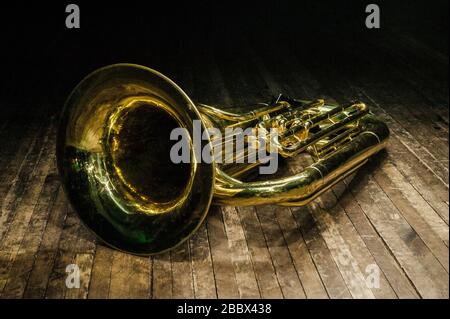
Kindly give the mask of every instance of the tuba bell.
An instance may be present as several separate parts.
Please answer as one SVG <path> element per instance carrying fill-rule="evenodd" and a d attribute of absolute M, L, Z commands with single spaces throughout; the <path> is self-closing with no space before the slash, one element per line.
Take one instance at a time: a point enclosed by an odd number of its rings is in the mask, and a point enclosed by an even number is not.
<path fill-rule="evenodd" d="M 57 139 L 57 163 L 63 186 L 71 204 L 83 223 L 108 245 L 116 249 L 140 255 L 151 255 L 169 250 L 188 239 L 199 227 L 206 216 L 211 203 L 223 205 L 252 205 L 273 204 L 287 206 L 306 205 L 335 184 L 358 169 L 373 155 L 385 147 L 389 136 L 389 131 L 385 123 L 376 118 L 362 102 L 354 102 L 343 106 L 326 104 L 322 99 L 307 101 L 280 96 L 270 103 L 257 105 L 253 110 L 231 112 L 207 105 L 193 102 L 183 90 L 167 77 L 147 67 L 130 64 L 115 64 L 97 70 L 85 77 L 71 93 L 63 108 Z M 270 137 L 270 144 L 284 159 L 307 153 L 312 160 L 311 164 L 295 175 L 270 180 L 246 179 L 262 162 L 248 163 L 242 160 L 262 146 L 245 140 L 245 150 L 224 163 L 200 160 L 199 150 L 217 143 L 217 138 L 207 133 L 197 144 L 191 134 L 187 136 L 191 161 L 175 163 L 170 158 L 171 145 L 169 137 L 174 128 L 184 128 L 188 133 L 193 131 L 195 121 L 205 133 L 213 126 L 221 131 L 231 128 L 260 130 L 270 128 L 277 128 L 277 135 Z"/>

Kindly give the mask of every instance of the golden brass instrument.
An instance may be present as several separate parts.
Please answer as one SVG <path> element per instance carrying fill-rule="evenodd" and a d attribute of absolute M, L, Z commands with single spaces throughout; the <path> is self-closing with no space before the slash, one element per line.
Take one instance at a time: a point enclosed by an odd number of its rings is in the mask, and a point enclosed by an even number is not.
<path fill-rule="evenodd" d="M 234 113 L 203 104 L 196 104 L 172 81 L 160 73 L 142 66 L 129 64 L 115 64 L 95 71 L 82 80 L 73 91 L 65 104 L 58 133 L 57 152 L 58 168 L 69 200 L 85 225 L 109 245 L 118 249 L 136 254 L 148 255 L 163 252 L 183 242 L 198 228 L 204 219 L 211 203 L 230 205 L 249 205 L 272 204 L 291 206 L 305 205 L 336 183 L 362 166 L 370 156 L 385 147 L 389 134 L 387 126 L 373 115 L 363 103 L 356 102 L 343 106 L 325 104 L 323 100 L 305 101 L 280 97 L 272 103 L 261 105 L 252 111 Z M 314 163 L 295 175 L 272 180 L 244 182 L 242 176 L 260 163 L 246 164 L 229 164 L 208 163 L 198 158 L 197 148 L 212 144 L 212 137 L 208 136 L 197 146 L 189 136 L 191 163 L 173 163 L 169 157 L 170 149 L 169 136 L 172 129 L 181 127 L 192 133 L 194 120 L 200 121 L 203 131 L 209 127 L 230 128 L 277 128 L 279 134 L 275 142 L 278 153 L 287 158 L 307 152 L 314 158 Z M 248 156 L 248 149 L 241 156 Z"/>

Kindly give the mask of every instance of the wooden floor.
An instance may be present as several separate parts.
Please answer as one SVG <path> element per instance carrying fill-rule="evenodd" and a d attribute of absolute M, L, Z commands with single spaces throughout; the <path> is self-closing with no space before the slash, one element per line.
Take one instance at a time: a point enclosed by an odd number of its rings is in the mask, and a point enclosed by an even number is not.
<path fill-rule="evenodd" d="M 448 70 L 448 57 L 409 37 L 395 33 L 381 42 L 373 41 L 370 47 L 348 49 L 359 64 L 368 63 L 365 72 L 347 72 L 351 66 L 335 65 L 330 54 L 330 69 L 311 60 L 301 59 L 301 48 L 287 47 L 281 50 L 282 56 L 258 48 L 246 49 L 238 56 L 231 50 L 222 54 L 220 59 L 206 50 L 201 50 L 192 58 L 180 56 L 185 65 L 203 65 L 197 68 L 179 67 L 175 63 L 159 70 L 170 76 L 196 100 L 217 105 L 236 105 L 264 101 L 280 92 L 299 98 L 324 97 L 331 101 L 342 102 L 357 99 L 367 103 L 373 111 L 388 123 L 391 133 L 389 146 L 353 177 L 340 184 L 307 207 L 289 208 L 271 206 L 253 207 L 213 207 L 201 228 L 190 240 L 174 251 L 150 258 L 137 257 L 112 250 L 98 243 L 81 224 L 66 200 L 55 166 L 55 134 L 59 106 L 37 105 L 33 112 L 23 110 L 19 101 L 2 106 L 0 122 L 0 292 L 1 298 L 449 298 L 449 190 L 448 161 L 449 157 Z M 66 288 L 66 266 L 77 263 L 81 272 L 80 288 Z M 364 49 L 381 53 L 383 68 L 367 58 Z M 292 171 L 302 164 L 294 161 L 289 164 Z M 156 69 L 159 62 L 144 61 Z M 394 51 L 389 41 L 397 43 Z"/>

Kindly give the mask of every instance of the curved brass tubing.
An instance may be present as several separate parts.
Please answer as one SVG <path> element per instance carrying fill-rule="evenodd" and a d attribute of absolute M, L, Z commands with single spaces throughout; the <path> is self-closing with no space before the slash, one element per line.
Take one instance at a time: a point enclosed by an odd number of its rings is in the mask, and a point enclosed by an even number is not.
<path fill-rule="evenodd" d="M 251 110 L 231 112 L 203 104 L 196 104 L 171 80 L 152 69 L 132 64 L 115 64 L 95 71 L 82 80 L 70 95 L 63 110 L 58 134 L 57 151 L 58 168 L 68 197 L 83 223 L 107 244 L 117 249 L 140 255 L 151 255 L 171 249 L 186 240 L 202 224 L 211 203 L 223 205 L 251 205 L 272 204 L 288 206 L 305 205 L 336 183 L 362 166 L 370 156 L 385 147 L 389 134 L 387 126 L 373 115 L 363 103 L 355 102 L 342 106 L 325 104 L 325 100 L 304 101 L 280 96 L 270 103 L 257 105 Z M 203 132 L 212 127 L 221 129 L 232 128 L 277 129 L 278 135 L 269 136 L 279 155 L 288 158 L 307 152 L 315 162 L 296 175 L 273 180 L 246 182 L 239 179 L 245 173 L 258 166 L 260 162 L 245 164 L 236 160 L 248 156 L 249 148 L 234 158 L 235 162 L 223 164 L 202 161 L 197 152 L 215 141 L 208 133 L 198 146 L 193 141 L 193 136 L 188 136 L 191 162 L 176 164 L 169 159 L 169 136 L 172 129 L 181 127 L 192 133 L 195 120 L 199 121 Z"/>

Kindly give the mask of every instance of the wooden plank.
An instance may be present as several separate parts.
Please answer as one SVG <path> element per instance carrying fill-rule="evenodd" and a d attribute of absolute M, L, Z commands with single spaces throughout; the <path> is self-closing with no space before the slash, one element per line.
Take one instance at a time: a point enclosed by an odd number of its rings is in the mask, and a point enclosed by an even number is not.
<path fill-rule="evenodd" d="M 132 297 L 131 292 L 130 282 L 131 278 L 132 270 L 131 264 L 134 257 L 130 254 L 115 250 L 113 252 L 113 259 L 111 267 L 110 287 L 109 292 L 109 298 L 116 299 L 124 299 Z"/>
<path fill-rule="evenodd" d="M 358 293 L 363 293 L 363 297 L 373 298 L 386 299 L 391 299 L 397 297 L 393 289 L 363 241 L 359 235 L 340 204 L 339 205 L 338 199 L 332 191 L 328 191 L 318 198 L 318 202 L 322 209 L 317 210 L 318 214 L 315 217 L 319 225 L 323 225 L 330 234 L 334 244 L 339 242 L 339 259 L 348 260 L 349 264 L 352 265 L 352 273 L 355 277 L 363 280 L 360 287 L 361 292 L 355 291 Z M 355 286 L 359 279 L 351 279 L 350 285 Z M 376 275 L 378 278 L 371 278 Z M 367 291 L 371 291 L 372 295 Z"/>
<path fill-rule="evenodd" d="M 276 272 L 276 276 L 284 298 L 306 298 L 306 296 L 298 274 L 278 223 L 276 216 L 277 216 L 277 211 L 284 211 L 287 215 L 291 212 L 286 208 L 277 207 L 272 205 L 268 205 L 266 206 L 260 206 L 256 207 L 256 212 L 264 235 L 264 239 L 263 243 L 266 243 Z"/>
<path fill-rule="evenodd" d="M 110 283 L 109 298 L 118 299 L 123 299 L 132 298 L 137 299 L 148 298 L 150 295 L 150 286 L 149 284 L 150 268 L 149 258 L 131 255 L 131 254 L 118 251 L 114 251 L 113 256 L 114 254 L 111 270 L 111 278 Z"/>
<path fill-rule="evenodd" d="M 306 245 L 302 235 L 292 215 L 290 210 L 286 211 L 285 209 L 276 209 L 276 216 L 291 256 L 307 298 L 314 299 L 323 299 L 328 298 L 328 295 Z"/>
<path fill-rule="evenodd" d="M 173 294 L 173 279 L 171 257 L 170 251 L 162 254 L 158 255 L 152 257 L 152 292 L 151 297 L 157 299 L 168 299 L 172 298 Z"/>
<path fill-rule="evenodd" d="M 224 223 L 230 249 L 233 252 L 231 257 L 234 268 L 240 298 L 259 298 L 261 297 L 250 254 L 244 232 L 240 220 L 239 215 L 234 207 L 230 206 L 223 206 L 221 209 L 223 216 Z"/>
<path fill-rule="evenodd" d="M 397 171 L 393 165 L 385 164 L 382 168 L 374 173 L 374 177 L 377 182 L 383 189 L 397 208 L 426 244 L 448 272 L 449 257 L 448 256 L 448 248 L 443 242 L 448 241 L 448 227 L 445 223 L 428 204 L 412 187 L 409 183 L 405 182 L 402 175 Z"/>
<path fill-rule="evenodd" d="M 172 273 L 173 278 L 172 287 L 172 298 L 183 299 L 190 299 L 194 297 L 193 276 L 192 266 L 190 252 L 189 241 L 186 241 L 175 249 L 171 251 Z"/>
<path fill-rule="evenodd" d="M 348 288 L 333 258 L 329 249 L 317 228 L 317 226 L 309 210 L 309 207 L 305 206 L 306 207 L 290 207 L 291 211 L 301 231 L 309 252 L 319 273 L 326 290 L 330 298 L 335 299 L 347 299 L 352 297 Z"/>
<path fill-rule="evenodd" d="M 206 223 L 203 223 L 197 231 L 190 239 L 189 245 L 191 249 L 194 293 L 195 298 L 205 299 L 208 298 L 217 298 L 212 260 L 210 248 L 208 240 L 208 232 L 206 227 Z"/>
<path fill-rule="evenodd" d="M 369 219 L 388 246 L 422 297 L 427 298 L 442 298 L 448 295 L 448 284 L 441 280 L 446 277 L 446 272 L 412 228 L 407 223 L 389 199 L 369 175 L 369 173 L 354 179 L 357 183 L 350 184 L 349 188 Z"/>
<path fill-rule="evenodd" d="M 96 240 L 97 242 L 96 236 L 92 231 L 83 224 L 79 218 L 78 218 L 80 225 L 78 232 L 78 236 L 76 246 L 75 248 L 77 253 L 84 253 L 88 254 L 89 253 L 94 255 L 96 250 Z M 76 212 L 72 206 L 69 206 L 70 209 L 75 211 Z"/>
<path fill-rule="evenodd" d="M 443 166 L 432 154 L 419 143 L 411 133 L 402 128 L 401 124 L 383 109 L 380 106 L 374 99 L 367 94 L 363 89 L 358 90 L 367 98 L 369 99 L 371 107 L 375 113 L 388 124 L 392 134 L 396 136 L 407 149 L 433 174 L 448 188 L 448 167 Z"/>
<path fill-rule="evenodd" d="M 447 188 L 437 179 L 429 169 L 420 162 L 418 158 L 411 153 L 394 135 L 389 139 L 389 144 L 387 148 L 387 160 L 397 169 L 413 188 L 433 209 L 447 225 L 449 220 L 448 197 L 449 193 Z"/>
<path fill-rule="evenodd" d="M 73 210 L 68 205 L 67 216 L 64 223 L 56 254 L 56 257 L 51 270 L 45 295 L 45 299 L 60 299 L 64 298 L 68 289 L 66 286 L 66 281 L 68 273 L 65 272 L 68 265 L 73 264 L 75 259 L 78 236 L 80 227 L 84 227 L 80 223 L 78 218 Z M 70 289 L 76 289 L 75 287 Z"/>
<path fill-rule="evenodd" d="M 111 272 L 114 254 L 112 249 L 101 244 L 97 245 L 97 246 L 93 263 L 92 272 L 90 279 L 88 298 L 93 299 L 107 299 L 109 295 L 111 276 Z"/>
<path fill-rule="evenodd" d="M 311 214 L 316 221 L 320 232 L 347 286 L 353 298 L 361 299 L 362 298 L 367 299 L 367 298 L 371 299 L 376 298 L 370 288 L 368 288 L 362 271 L 359 267 L 359 265 L 352 254 L 348 245 L 340 235 L 338 231 L 331 222 L 327 223 L 322 222 L 319 216 L 323 218 L 324 214 L 317 204 L 314 203 L 310 205 Z"/>
<path fill-rule="evenodd" d="M 237 282 L 231 257 L 232 252 L 228 244 L 228 240 L 226 234 L 221 212 L 218 207 L 212 207 L 207 218 L 206 223 L 211 251 L 214 273 L 217 294 L 218 298 L 238 298 L 239 294 Z"/>
<path fill-rule="evenodd" d="M 72 207 L 68 205 L 67 217 L 63 226 L 54 264 L 50 274 L 47 288 L 45 298 L 51 299 L 74 298 L 87 298 L 91 272 L 95 251 L 95 246 L 94 237 L 86 227 L 82 225 L 76 213 Z M 70 264 L 75 266 L 79 272 L 79 287 L 68 287 L 66 281 L 71 275 L 75 274 L 72 268 L 68 268 Z"/>
<path fill-rule="evenodd" d="M 44 144 L 39 147 L 39 151 L 36 150 L 36 154 L 30 158 L 37 161 L 29 165 L 30 169 L 30 176 L 26 180 L 18 182 L 22 191 L 13 199 L 7 207 L 7 211 L 3 211 L 2 220 L 6 222 L 2 224 L 4 236 L 0 248 L 0 259 L 2 262 L 0 265 L 0 292 L 4 289 L 7 279 L 8 273 L 19 251 L 20 245 L 24 237 L 37 202 L 43 189 L 46 177 L 48 173 L 54 166 L 53 148 L 49 146 L 47 138 L 44 138 Z M 53 131 L 49 128 L 46 137 Z M 5 217 L 10 215 L 10 219 Z"/>
<path fill-rule="evenodd" d="M 278 277 L 274 267 L 273 261 L 267 246 L 266 240 L 262 231 L 260 223 L 256 214 L 256 207 L 237 207 L 237 211 L 244 229 L 246 242 L 250 253 L 258 285 L 262 298 L 282 298 L 283 295 Z"/>
<path fill-rule="evenodd" d="M 383 90 L 383 88 L 376 89 L 366 85 L 364 92 L 371 96 L 373 101 L 377 102 L 377 106 L 389 111 L 389 113 L 407 133 L 402 134 L 413 136 L 416 145 L 415 148 L 424 150 L 432 160 L 429 165 L 432 163 L 440 170 L 448 174 L 448 142 L 437 137 L 433 134 L 433 130 L 428 127 L 420 120 L 408 114 L 412 110 L 414 110 L 414 105 L 410 100 L 409 102 L 400 101 L 393 96 L 389 96 L 384 92 L 380 95 L 378 90 Z M 448 186 L 448 179 L 444 176 L 440 175 L 446 183 Z M 402 103 L 413 104 L 409 107 Z"/>
<path fill-rule="evenodd" d="M 4 167 L 4 171 L 9 173 L 3 175 L 3 180 L 0 185 L 0 203 L 1 207 L 0 224 L 0 239 L 3 239 L 9 228 L 9 226 L 17 211 L 16 207 L 21 202 L 30 180 L 36 167 L 40 161 L 43 154 L 43 148 L 46 143 L 51 132 L 51 128 L 44 126 L 37 133 L 37 135 L 32 138 L 24 140 L 18 150 L 15 157 L 11 160 L 16 162 Z M 23 144 L 28 142 L 32 143 L 31 146 Z"/>
<path fill-rule="evenodd" d="M 77 253 L 74 258 L 73 263 L 78 267 L 79 271 L 78 273 L 79 277 L 79 287 L 66 290 L 65 297 L 67 299 L 86 299 L 88 295 L 89 286 L 91 275 L 92 267 L 94 256 L 92 253 Z"/>
<path fill-rule="evenodd" d="M 338 183 L 333 189 L 336 195 L 339 199 L 340 204 L 343 208 L 352 223 L 372 255 L 376 262 L 386 277 L 396 294 L 400 298 L 405 298 L 409 299 L 419 297 L 415 289 L 411 284 L 408 278 L 404 273 L 391 253 L 388 247 L 384 244 L 383 240 L 374 228 L 349 190 L 344 183 Z"/>
<path fill-rule="evenodd" d="M 80 287 L 73 289 L 67 289 L 65 296 L 66 299 L 86 299 L 88 296 L 89 288 L 96 249 L 95 236 L 87 227 L 83 225 L 78 218 L 80 225 L 78 229 L 76 245 L 74 248 L 74 252 L 73 263 L 79 268 Z M 70 209 L 74 209 L 71 206 Z"/>
<path fill-rule="evenodd" d="M 44 230 L 58 192 L 59 187 L 59 183 L 54 173 L 48 175 L 44 183 L 42 191 L 38 199 L 29 223 L 26 234 L 19 245 L 19 249 L 13 262 L 5 278 L 6 282 L 1 297 L 4 298 L 20 298 L 23 294 L 35 259 L 35 255 L 39 248 Z"/>
<path fill-rule="evenodd" d="M 55 204 L 50 212 L 44 234 L 31 271 L 23 297 L 25 298 L 40 299 L 44 298 L 51 271 L 55 262 L 57 250 L 67 212 L 67 206 L 68 204 L 62 187 L 60 187 L 58 193 Z"/>

